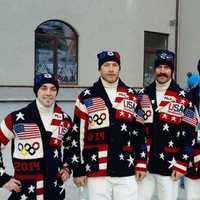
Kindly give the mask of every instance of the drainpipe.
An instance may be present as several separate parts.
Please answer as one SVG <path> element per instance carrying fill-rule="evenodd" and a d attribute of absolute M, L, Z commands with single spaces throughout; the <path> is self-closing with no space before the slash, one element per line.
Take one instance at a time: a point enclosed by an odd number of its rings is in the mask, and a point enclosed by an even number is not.
<path fill-rule="evenodd" d="M 175 53 L 176 57 L 175 62 L 175 71 L 174 76 L 175 74 L 175 81 L 177 78 L 177 61 L 178 53 L 177 55 L 178 47 L 178 38 L 179 40 L 178 35 L 178 26 L 179 20 L 178 22 L 179 16 L 179 2 L 180 4 L 179 0 L 176 0 L 176 12 L 175 27 Z"/>

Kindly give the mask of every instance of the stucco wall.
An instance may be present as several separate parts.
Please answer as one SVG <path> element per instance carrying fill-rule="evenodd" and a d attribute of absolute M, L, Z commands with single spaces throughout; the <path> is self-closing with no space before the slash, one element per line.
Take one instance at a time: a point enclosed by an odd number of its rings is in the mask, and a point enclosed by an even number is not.
<path fill-rule="evenodd" d="M 58 0 L 60 1 L 46 0 L 41 1 L 37 0 L 17 0 L 14 2 L 11 0 L 1 0 L 0 5 L 1 30 L 0 41 L 1 62 L 0 73 L 0 85 L 32 85 L 34 73 L 34 31 L 38 25 L 47 20 L 52 19 L 60 19 L 72 25 L 79 34 L 79 86 L 89 86 L 96 78 L 97 74 L 97 64 L 96 53 L 104 49 L 112 49 L 120 51 L 122 55 L 122 78 L 126 80 L 129 84 L 136 86 L 142 86 L 143 70 L 144 36 L 144 31 L 152 31 L 165 33 L 169 33 L 169 48 L 174 50 L 174 27 L 169 26 L 169 21 L 175 18 L 175 0 L 164 1 L 156 0 L 93 0 Z"/>
<path fill-rule="evenodd" d="M 185 76 L 187 72 L 192 71 L 196 71 L 196 69 L 197 63 L 200 58 L 200 28 L 199 24 L 200 14 L 199 9 L 200 5 L 200 1 L 198 0 L 180 0 L 180 4 L 179 25 L 179 38 L 178 59 L 178 72 L 177 77 L 179 82 L 183 85 L 184 85 L 185 81 Z"/>

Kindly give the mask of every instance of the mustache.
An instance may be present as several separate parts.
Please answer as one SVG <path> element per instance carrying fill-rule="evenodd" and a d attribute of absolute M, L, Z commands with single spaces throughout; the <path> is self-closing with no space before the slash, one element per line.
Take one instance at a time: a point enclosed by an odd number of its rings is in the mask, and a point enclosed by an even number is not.
<path fill-rule="evenodd" d="M 159 77 L 164 76 L 168 78 L 168 74 L 167 76 L 165 73 L 161 73 L 156 76 Z"/>

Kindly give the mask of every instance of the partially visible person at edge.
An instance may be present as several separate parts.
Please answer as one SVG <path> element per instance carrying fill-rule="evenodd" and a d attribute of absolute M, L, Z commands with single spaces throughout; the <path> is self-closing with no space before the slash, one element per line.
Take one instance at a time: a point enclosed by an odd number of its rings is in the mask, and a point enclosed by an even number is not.
<path fill-rule="evenodd" d="M 186 86 L 185 90 L 188 92 L 193 88 L 197 86 L 199 83 L 200 78 L 198 73 L 196 72 L 188 72 L 186 76 Z"/>
<path fill-rule="evenodd" d="M 198 118 L 198 124 L 196 128 L 196 130 L 194 134 L 195 139 L 194 141 L 193 152 L 192 157 L 189 163 L 188 172 L 185 178 L 185 186 L 186 196 L 186 200 L 200 200 L 200 122 L 199 118 L 200 108 L 200 88 L 198 83 L 195 87 L 191 87 L 191 90 L 190 90 L 188 95 L 193 104 L 196 106 L 196 111 Z M 197 68 L 200 75 L 200 61 L 199 59 L 197 66 Z"/>
<path fill-rule="evenodd" d="M 157 189 L 157 195 L 159 200 L 176 200 L 178 195 L 178 181 L 182 176 L 186 174 L 189 161 L 192 151 L 192 146 L 193 134 L 195 130 L 196 121 L 193 104 L 189 100 L 185 92 L 172 78 L 174 70 L 174 53 L 167 50 L 157 50 L 154 65 L 154 71 L 155 81 L 147 87 L 145 88 L 144 93 L 140 95 L 141 100 L 141 104 L 144 111 L 145 127 L 145 132 L 147 139 L 148 159 L 148 172 L 149 172 L 143 182 L 139 183 L 139 200 L 150 200 L 153 195 L 156 187 Z"/>
<path fill-rule="evenodd" d="M 7 116 L 1 123 L 0 130 L 0 141 L 1 147 L 8 144 L 11 140 L 12 150 L 11 149 L 14 172 L 14 176 L 11 176 L 6 173 L 2 158 L 2 153 L 0 153 L 0 186 L 9 191 L 12 192 L 8 200 L 64 200 L 65 196 L 65 192 L 63 184 L 70 176 L 70 169 L 68 165 L 70 161 L 68 155 L 68 147 L 72 144 L 69 144 L 67 139 L 68 131 L 72 124 L 70 117 L 55 103 L 59 88 L 58 81 L 50 74 L 40 74 L 35 76 L 34 85 L 34 92 L 36 96 L 36 99 L 25 107 L 9 114 Z M 62 147 L 64 147 L 63 153 L 62 151 Z"/>
<path fill-rule="evenodd" d="M 97 55 L 98 59 L 98 69 L 100 76 L 97 82 L 94 83 L 93 86 L 81 92 L 76 101 L 72 133 L 73 144 L 71 148 L 73 153 L 72 161 L 74 181 L 78 187 L 88 185 L 88 190 L 89 200 L 137 200 L 137 185 L 136 180 L 141 180 L 144 178 L 146 169 L 146 148 L 144 134 L 143 113 L 140 107 L 137 93 L 133 88 L 126 86 L 119 77 L 121 67 L 120 60 L 120 53 L 112 51 L 103 51 Z"/>

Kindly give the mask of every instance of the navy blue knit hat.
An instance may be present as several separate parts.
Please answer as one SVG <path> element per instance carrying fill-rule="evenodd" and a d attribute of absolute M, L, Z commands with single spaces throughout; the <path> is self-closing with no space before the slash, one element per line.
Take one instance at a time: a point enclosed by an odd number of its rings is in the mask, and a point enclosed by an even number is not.
<path fill-rule="evenodd" d="M 168 50 L 166 50 L 158 49 L 156 52 L 154 66 L 154 68 L 158 67 L 158 66 L 163 64 L 164 65 L 168 65 L 172 70 L 173 72 L 174 70 L 174 57 L 175 57 L 174 53 Z"/>
<path fill-rule="evenodd" d="M 48 73 L 43 73 L 45 74 L 40 74 L 36 75 L 34 81 L 34 85 L 33 89 L 36 96 L 37 96 L 37 93 L 39 89 L 42 85 L 46 83 L 50 83 L 54 85 L 55 85 L 55 86 L 57 90 L 57 94 L 59 90 L 59 85 L 58 81 L 53 75 Z"/>
<path fill-rule="evenodd" d="M 197 65 L 197 68 L 200 75 L 200 58 Z"/>
<path fill-rule="evenodd" d="M 118 52 L 112 51 L 103 51 L 97 54 L 98 62 L 98 68 L 100 71 L 101 64 L 102 66 L 105 62 L 109 61 L 113 61 L 117 62 L 120 67 L 120 54 Z"/>

